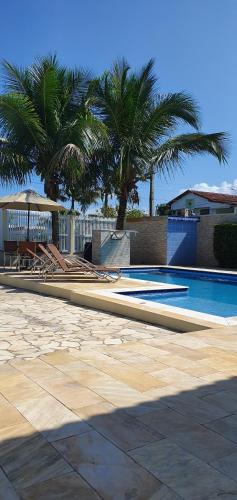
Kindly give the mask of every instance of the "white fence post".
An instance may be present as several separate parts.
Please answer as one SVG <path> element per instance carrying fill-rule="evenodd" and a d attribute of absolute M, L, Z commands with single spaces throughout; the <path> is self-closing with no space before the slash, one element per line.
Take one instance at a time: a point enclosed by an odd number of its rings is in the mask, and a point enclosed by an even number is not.
<path fill-rule="evenodd" d="M 75 252 L 75 216 L 70 214 L 69 217 L 69 253 L 73 255 Z"/>
<path fill-rule="evenodd" d="M 81 253 L 84 251 L 85 243 L 92 241 L 92 231 L 95 229 L 109 229 L 113 230 L 116 226 L 116 218 L 106 218 L 94 216 L 75 216 L 75 253 Z"/>

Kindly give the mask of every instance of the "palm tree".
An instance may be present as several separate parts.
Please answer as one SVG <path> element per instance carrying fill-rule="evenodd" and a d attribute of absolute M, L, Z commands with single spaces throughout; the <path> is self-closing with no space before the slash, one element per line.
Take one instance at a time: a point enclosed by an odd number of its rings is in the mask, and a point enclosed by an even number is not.
<path fill-rule="evenodd" d="M 0 141 L 0 177 L 6 182 L 23 182 L 27 176 L 33 172 L 39 175 L 44 183 L 44 188 L 46 195 L 55 201 L 61 198 L 62 192 L 67 190 L 67 178 L 71 186 L 71 178 L 78 181 L 91 150 L 96 147 L 99 135 L 103 128 L 100 122 L 94 117 L 90 111 L 91 98 L 88 89 L 91 76 L 81 69 L 69 70 L 59 64 L 55 55 L 36 60 L 32 66 L 21 69 L 5 61 L 3 65 L 3 76 L 4 92 L 0 97 L 0 128 L 3 136 Z M 52 220 L 52 235 L 54 243 L 58 244 L 59 239 L 58 222 L 58 213 L 54 212 Z"/>
<path fill-rule="evenodd" d="M 119 202 L 117 229 L 123 230 L 128 200 L 138 201 L 137 182 L 149 179 L 155 169 L 163 173 L 171 170 L 180 166 L 185 156 L 200 153 L 209 153 L 222 162 L 226 162 L 226 152 L 225 145 L 226 135 L 222 132 L 210 134 L 199 133 L 199 115 L 197 107 L 193 99 L 188 95 L 182 92 L 162 96 L 158 94 L 156 86 L 157 81 L 153 73 L 154 61 L 150 60 L 138 73 L 131 72 L 130 68 L 126 61 L 122 60 L 114 64 L 111 71 L 105 73 L 96 85 L 95 91 L 98 111 L 108 131 L 116 181 L 115 189 Z M 196 129 L 195 133 L 173 136 L 175 129 L 182 122 Z"/>
<path fill-rule="evenodd" d="M 155 208 L 155 173 L 153 169 L 152 168 L 149 179 L 149 215 L 151 218 L 154 214 Z"/>

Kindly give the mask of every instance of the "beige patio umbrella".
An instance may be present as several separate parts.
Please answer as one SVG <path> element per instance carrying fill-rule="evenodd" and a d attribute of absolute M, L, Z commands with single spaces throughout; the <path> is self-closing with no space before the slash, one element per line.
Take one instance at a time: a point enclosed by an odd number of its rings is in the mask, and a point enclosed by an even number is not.
<path fill-rule="evenodd" d="M 50 212 L 63 210 L 64 207 L 55 202 L 48 198 L 42 196 L 33 190 L 28 189 L 11 195 L 0 197 L 0 208 L 5 209 L 24 210 L 28 210 L 27 223 L 27 241 L 29 241 L 30 214 L 30 211 L 38 211 L 43 212 L 50 211 Z"/>

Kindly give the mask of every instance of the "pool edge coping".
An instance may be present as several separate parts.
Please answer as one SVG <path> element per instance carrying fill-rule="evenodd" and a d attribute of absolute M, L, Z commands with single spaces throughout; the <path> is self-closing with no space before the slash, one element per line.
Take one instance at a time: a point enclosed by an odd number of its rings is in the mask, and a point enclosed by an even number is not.
<path fill-rule="evenodd" d="M 49 281 L 45 283 L 29 275 L 24 280 L 24 277 L 5 272 L 7 273 L 0 273 L 0 284 L 6 285 L 52 296 L 66 299 L 76 304 L 131 318 L 137 320 L 163 327 L 177 331 L 184 332 L 197 331 L 221 327 L 229 327 L 237 325 L 237 318 L 230 324 L 225 318 L 217 317 L 218 321 L 209 320 L 211 315 L 204 315 L 204 313 L 198 313 L 205 316 L 199 317 L 195 317 L 195 315 L 186 315 L 176 311 L 169 311 L 165 308 L 161 307 L 156 307 L 150 302 L 144 301 L 137 303 L 128 299 L 130 297 L 121 296 L 117 293 L 118 289 L 112 290 L 100 289 L 80 290 L 76 291 L 66 287 L 57 286 L 57 282 Z M 143 290 L 146 283 L 151 291 L 152 287 L 157 289 L 157 283 L 155 288 L 153 282 L 147 282 L 143 281 Z M 148 266 L 151 267 L 162 267 L 160 266 Z M 130 280 L 130 278 L 122 278 L 123 279 Z M 139 291 L 137 287 L 133 290 Z M 191 310 L 186 310 L 189 314 Z M 68 282 L 64 282 L 64 286 Z M 132 291 L 132 287 L 128 290 Z M 141 282 L 143 280 L 136 280 Z M 178 287 L 173 285 L 176 289 Z"/>

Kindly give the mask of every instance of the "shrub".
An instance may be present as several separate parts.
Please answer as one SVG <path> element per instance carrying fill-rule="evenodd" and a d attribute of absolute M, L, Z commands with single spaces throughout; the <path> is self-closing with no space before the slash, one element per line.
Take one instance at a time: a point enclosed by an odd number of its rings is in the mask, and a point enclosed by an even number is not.
<path fill-rule="evenodd" d="M 141 218 L 145 216 L 145 213 L 139 209 L 133 208 L 135 209 L 128 209 L 126 213 L 126 218 Z"/>
<path fill-rule="evenodd" d="M 159 204 L 161 205 L 157 205 L 156 210 L 157 214 L 161 216 L 170 215 L 171 213 L 171 209 L 169 204 Z"/>
<path fill-rule="evenodd" d="M 237 224 L 220 224 L 215 226 L 214 231 L 214 255 L 218 262 L 221 267 L 230 268 L 237 268 Z"/>
<path fill-rule="evenodd" d="M 106 206 L 102 206 L 101 208 L 101 212 L 104 218 L 113 218 L 117 217 L 117 209 L 116 207 Z"/>

